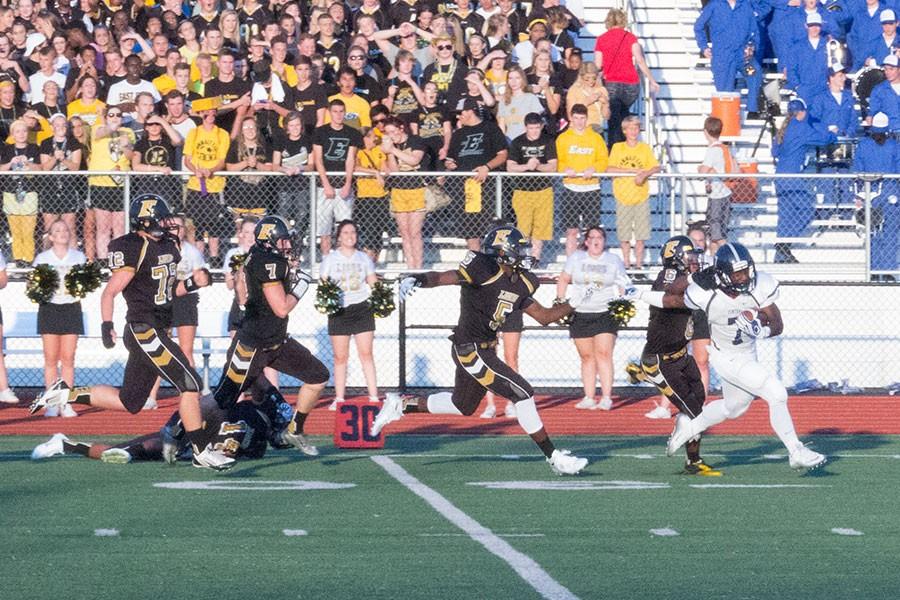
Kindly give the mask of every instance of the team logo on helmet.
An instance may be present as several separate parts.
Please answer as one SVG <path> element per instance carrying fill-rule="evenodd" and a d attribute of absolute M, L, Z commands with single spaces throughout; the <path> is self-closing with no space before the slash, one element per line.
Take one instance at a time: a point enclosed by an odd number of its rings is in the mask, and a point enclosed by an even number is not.
<path fill-rule="evenodd" d="M 256 245 L 270 251 L 278 253 L 284 253 L 278 242 L 284 239 L 293 241 L 295 234 L 294 230 L 290 229 L 286 221 L 280 216 L 273 215 L 264 217 L 257 222 L 254 232 L 255 241 Z"/>
<path fill-rule="evenodd" d="M 699 260 L 700 250 L 695 247 L 692 240 L 686 236 L 680 235 L 671 238 L 664 243 L 660 251 L 663 267 L 669 269 L 673 269 L 679 272 L 694 272 L 699 266 Z"/>
<path fill-rule="evenodd" d="M 517 228 L 510 226 L 500 226 L 493 229 L 483 238 L 482 247 L 483 253 L 496 259 L 499 263 L 509 265 L 521 269 L 529 269 L 533 267 L 534 259 L 530 254 L 531 245 L 521 232 Z"/>
<path fill-rule="evenodd" d="M 753 259 L 746 247 L 738 243 L 729 243 L 720 247 L 716 253 L 714 267 L 717 285 L 723 290 L 732 294 L 749 293 L 755 288 L 756 280 L 756 272 Z"/>
<path fill-rule="evenodd" d="M 164 199 L 156 194 L 142 194 L 132 200 L 129 209 L 130 226 L 133 231 L 144 231 L 157 240 L 168 234 L 173 236 L 177 233 L 172 219 L 173 215 Z"/>

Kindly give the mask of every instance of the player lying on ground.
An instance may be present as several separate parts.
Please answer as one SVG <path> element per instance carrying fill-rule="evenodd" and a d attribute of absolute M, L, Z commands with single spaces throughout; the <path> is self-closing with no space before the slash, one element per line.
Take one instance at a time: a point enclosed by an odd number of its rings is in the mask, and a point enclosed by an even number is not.
<path fill-rule="evenodd" d="M 163 377 L 177 389 L 181 397 L 179 410 L 185 425 L 186 435 L 193 448 L 193 463 L 196 467 L 224 470 L 233 466 L 235 460 L 212 448 L 209 437 L 203 427 L 199 400 L 201 379 L 180 348 L 169 336 L 173 297 L 196 292 L 211 283 L 207 270 L 182 282 L 177 282 L 177 266 L 181 258 L 177 223 L 164 200 L 156 194 L 145 194 L 132 200 L 129 211 L 131 232 L 112 241 L 109 246 L 109 264 L 112 274 L 101 295 L 102 337 L 105 348 L 114 348 L 116 336 L 112 320 L 115 298 L 121 293 L 127 305 L 126 324 L 122 339 L 129 355 L 121 388 L 103 385 L 70 389 L 61 379 L 31 404 L 31 414 L 46 406 L 62 407 L 71 403 L 136 414 L 142 409 L 158 377 Z"/>
<path fill-rule="evenodd" d="M 734 419 L 743 415 L 757 395 L 768 403 L 771 427 L 788 450 L 790 467 L 795 468 L 815 468 L 827 461 L 825 456 L 809 449 L 798 439 L 787 403 L 787 391 L 777 376 L 757 360 L 757 339 L 780 335 L 784 329 L 780 309 L 775 303 L 779 294 L 779 283 L 767 273 L 757 273 L 750 252 L 741 244 L 729 243 L 720 247 L 716 253 L 713 267 L 698 273 L 682 294 L 669 291 L 642 291 L 632 288 L 626 289 L 625 298 L 638 298 L 657 308 L 684 308 L 704 310 L 708 317 L 711 329 L 710 364 L 722 379 L 723 399 L 705 405 L 702 413 L 692 419 L 684 414 L 677 415 L 675 428 L 667 445 L 667 454 L 671 456 L 678 448 L 710 427 L 728 419 Z"/>
<path fill-rule="evenodd" d="M 265 391 L 254 388 L 253 400 L 239 402 L 226 412 L 220 409 L 211 396 L 201 397 L 201 412 L 208 429 L 217 433 L 212 443 L 213 447 L 230 458 L 256 459 L 264 457 L 268 445 L 278 449 L 291 447 L 280 439 L 290 420 L 293 410 L 274 386 L 269 385 Z M 170 464 L 191 458 L 190 447 L 185 435 L 179 412 L 176 411 L 159 433 L 143 436 L 114 445 L 95 443 L 74 442 L 60 432 L 35 448 L 31 458 L 36 460 L 64 454 L 74 454 L 115 464 L 122 464 L 134 461 L 165 461 Z"/>
<path fill-rule="evenodd" d="M 640 366 L 629 364 L 627 371 L 633 383 L 642 380 L 650 382 L 684 415 L 694 418 L 702 413 L 705 400 L 705 390 L 700 372 L 694 359 L 687 351 L 687 346 L 693 335 L 693 312 L 686 308 L 659 308 L 651 305 L 645 345 L 642 353 Z M 663 267 L 652 286 L 651 290 L 667 292 L 675 295 L 683 293 L 690 281 L 690 274 L 698 272 L 700 251 L 695 248 L 690 238 L 679 235 L 669 239 L 661 248 L 661 258 Z M 700 435 L 686 442 L 687 461 L 683 472 L 694 475 L 717 476 L 722 473 L 708 466 L 700 456 Z"/>
<path fill-rule="evenodd" d="M 456 365 L 454 391 L 434 393 L 426 397 L 402 397 L 394 392 L 386 394 L 384 405 L 371 426 L 371 435 L 377 435 L 385 425 L 400 419 L 404 413 L 423 412 L 438 414 L 472 415 L 488 390 L 516 403 L 516 416 L 520 425 L 541 449 L 556 474 L 578 474 L 587 464 L 587 459 L 575 457 L 568 451 L 556 449 L 545 430 L 535 405 L 533 387 L 521 376 L 496 356 L 497 331 L 508 314 L 516 310 L 522 310 L 543 325 L 550 324 L 571 313 L 582 299 L 574 298 L 548 309 L 531 298 L 539 286 L 538 278 L 529 271 L 533 263 L 529 245 L 520 231 L 510 226 L 501 226 L 490 231 L 484 239 L 481 252 L 470 251 L 456 270 L 418 274 L 404 278 L 400 285 L 400 301 L 419 287 L 461 285 L 459 321 L 451 337 L 453 343 L 452 358 Z"/>

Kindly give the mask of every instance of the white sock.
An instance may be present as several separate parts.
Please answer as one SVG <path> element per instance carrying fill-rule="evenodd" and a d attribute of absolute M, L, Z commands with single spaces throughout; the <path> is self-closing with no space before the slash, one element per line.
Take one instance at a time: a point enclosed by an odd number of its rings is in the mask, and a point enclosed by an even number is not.
<path fill-rule="evenodd" d="M 794 425 L 787 404 L 782 402 L 769 404 L 769 410 L 770 424 L 774 432 L 785 446 L 790 453 L 802 444 L 796 434 Z"/>
<path fill-rule="evenodd" d="M 704 406 L 702 413 L 692 420 L 692 425 L 695 435 L 701 433 L 707 429 L 728 419 L 726 406 L 724 400 L 717 400 Z"/>
<path fill-rule="evenodd" d="M 428 412 L 434 414 L 447 414 L 462 415 L 458 408 L 452 402 L 452 392 L 438 392 L 428 396 L 427 403 Z"/>

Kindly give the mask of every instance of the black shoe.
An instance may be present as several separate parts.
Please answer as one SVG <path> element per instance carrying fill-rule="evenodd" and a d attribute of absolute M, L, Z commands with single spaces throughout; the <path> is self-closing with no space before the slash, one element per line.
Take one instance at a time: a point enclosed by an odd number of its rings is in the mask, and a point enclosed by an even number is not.
<path fill-rule="evenodd" d="M 711 476 L 721 476 L 722 472 L 711 467 L 705 463 L 702 459 L 698 459 L 697 461 L 687 462 L 682 473 L 688 475 Z"/>
<path fill-rule="evenodd" d="M 751 111 L 747 113 L 746 120 L 750 121 L 755 120 L 763 120 L 758 111 Z"/>

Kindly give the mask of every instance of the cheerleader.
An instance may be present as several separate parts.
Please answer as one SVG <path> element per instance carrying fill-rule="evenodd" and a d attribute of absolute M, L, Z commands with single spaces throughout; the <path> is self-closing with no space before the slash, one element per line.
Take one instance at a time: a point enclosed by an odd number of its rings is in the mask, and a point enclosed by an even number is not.
<path fill-rule="evenodd" d="M 74 361 L 78 337 L 84 334 L 83 315 L 80 301 L 66 293 L 64 283 L 65 277 L 72 266 L 86 263 L 86 256 L 80 251 L 70 247 L 72 233 L 68 224 L 62 220 L 56 220 L 50 225 L 48 240 L 51 248 L 39 254 L 34 261 L 35 266 L 44 264 L 54 267 L 59 275 L 59 286 L 51 299 L 39 306 L 37 321 L 37 330 L 42 339 L 44 362 L 44 372 L 45 388 L 49 389 L 60 378 L 70 386 L 74 387 Z M 49 407 L 45 410 L 44 417 L 78 417 L 76 411 L 68 404 L 61 409 L 57 407 Z"/>
<path fill-rule="evenodd" d="M 357 249 L 357 228 L 353 221 L 346 220 L 339 223 L 336 230 L 335 248 L 322 260 L 319 277 L 335 281 L 342 291 L 342 311 L 328 317 L 328 331 L 333 349 L 335 398 L 328 410 L 336 410 L 338 403 L 343 402 L 345 397 L 350 338 L 355 335 L 358 355 L 361 363 L 370 402 L 378 402 L 375 364 L 373 358 L 373 346 L 375 326 L 374 316 L 368 304 L 371 287 L 377 280 L 372 259 Z"/>
<path fill-rule="evenodd" d="M 0 352 L 0 402 L 8 404 L 16 404 L 20 401 L 9 386 L 7 372 L 3 352 Z M 8 281 L 8 275 L 6 269 L 6 261 L 4 256 L 0 252 L 0 289 L 6 288 Z M 3 344 L 3 329 L 2 310 L 0 310 L 0 348 Z"/>
<path fill-rule="evenodd" d="M 190 293 L 182 296 L 174 296 L 172 303 L 172 320 L 171 327 L 176 329 L 179 346 L 188 360 L 191 367 L 195 366 L 193 350 L 198 322 L 199 293 Z M 174 220 L 178 227 L 180 246 L 181 259 L 178 264 L 176 273 L 177 281 L 184 281 L 202 270 L 208 270 L 208 266 L 205 262 L 203 255 L 195 246 L 185 239 L 191 237 L 194 232 L 185 227 L 185 220 L 183 216 L 177 215 Z M 145 410 L 158 409 L 157 395 L 161 381 L 158 377 L 156 382 L 144 406 Z"/>
<path fill-rule="evenodd" d="M 578 409 L 593 409 L 608 410 L 612 409 L 613 351 L 619 326 L 608 311 L 607 303 L 620 295 L 619 286 L 626 286 L 630 284 L 622 259 L 605 251 L 606 237 L 603 228 L 595 225 L 586 230 L 582 248 L 569 256 L 557 283 L 557 298 L 565 298 L 568 285 L 572 283 L 578 286 L 593 286 L 595 290 L 590 299 L 577 308 L 569 330 L 579 355 L 584 395 L 583 399 L 574 406 Z M 595 402 L 596 382 L 599 374 L 602 396 L 600 402 Z"/>

